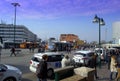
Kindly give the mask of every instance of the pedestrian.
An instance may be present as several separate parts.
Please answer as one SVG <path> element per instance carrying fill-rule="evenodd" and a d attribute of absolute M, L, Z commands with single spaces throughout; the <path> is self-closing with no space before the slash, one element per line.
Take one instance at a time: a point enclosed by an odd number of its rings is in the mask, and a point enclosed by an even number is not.
<path fill-rule="evenodd" d="M 119 81 L 120 79 L 120 52 L 117 56 L 117 76 L 115 81 Z"/>
<path fill-rule="evenodd" d="M 38 53 L 41 53 L 42 52 L 42 48 L 41 44 L 38 48 Z"/>
<path fill-rule="evenodd" d="M 2 47 L 1 45 L 0 48 L 0 54 L 1 56 Z"/>
<path fill-rule="evenodd" d="M 97 55 L 93 55 L 88 62 L 88 67 L 91 68 L 95 69 L 95 78 L 98 79 L 99 78 L 97 74 L 97 67 L 96 69 L 97 65 Z"/>
<path fill-rule="evenodd" d="M 14 56 L 16 56 L 15 52 L 15 48 L 13 46 L 10 51 L 11 51 L 10 57 L 11 56 L 14 54 Z"/>
<path fill-rule="evenodd" d="M 117 56 L 113 55 L 111 57 L 110 70 L 111 74 L 110 72 L 110 80 L 113 80 L 113 74 L 115 74 L 115 79 L 117 76 L 117 62 L 116 57 Z"/>
<path fill-rule="evenodd" d="M 30 53 L 31 52 L 32 46 L 30 44 L 29 48 Z"/>
<path fill-rule="evenodd" d="M 36 74 L 38 78 L 38 81 L 47 81 L 47 62 L 48 56 L 47 55 L 43 55 L 42 58 L 43 59 L 39 62 L 36 72 Z"/>
<path fill-rule="evenodd" d="M 35 50 L 34 45 L 33 43 L 31 50 L 32 50 L 32 53 L 34 53 L 34 48 Z"/>
<path fill-rule="evenodd" d="M 61 62 L 62 68 L 70 65 L 70 61 L 71 63 L 69 56 L 67 55 L 65 55 L 62 60 Z"/>
<path fill-rule="evenodd" d="M 111 58 L 112 52 L 111 50 L 109 53 L 108 51 L 107 57 L 107 61 L 108 69 L 110 69 Z"/>

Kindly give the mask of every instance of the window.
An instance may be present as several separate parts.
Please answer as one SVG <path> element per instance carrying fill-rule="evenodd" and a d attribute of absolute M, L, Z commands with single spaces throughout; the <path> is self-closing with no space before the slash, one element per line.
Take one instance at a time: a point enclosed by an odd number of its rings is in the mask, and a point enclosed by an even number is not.
<path fill-rule="evenodd" d="M 61 61 L 64 56 L 62 55 L 53 55 L 48 57 L 48 62 L 50 62 Z"/>
<path fill-rule="evenodd" d="M 74 53 L 77 55 L 81 55 L 85 57 L 86 55 L 87 54 L 79 53 Z"/>
<path fill-rule="evenodd" d="M 94 53 L 89 53 L 88 56 L 90 57 L 94 55 Z"/>
<path fill-rule="evenodd" d="M 38 62 L 39 62 L 39 59 L 35 57 L 33 57 L 32 60 Z"/>

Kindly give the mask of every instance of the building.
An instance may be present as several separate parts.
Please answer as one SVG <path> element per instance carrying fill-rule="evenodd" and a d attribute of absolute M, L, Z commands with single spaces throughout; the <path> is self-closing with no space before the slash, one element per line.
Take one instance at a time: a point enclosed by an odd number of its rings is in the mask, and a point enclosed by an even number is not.
<path fill-rule="evenodd" d="M 118 22 L 114 22 L 112 26 L 113 29 L 112 36 L 114 43 L 115 44 L 120 44 L 120 21 L 116 21 Z"/>
<path fill-rule="evenodd" d="M 0 24 L 0 37 L 4 38 L 3 39 L 3 42 L 10 41 L 14 43 L 20 43 L 27 41 L 36 41 L 37 37 L 36 34 L 33 33 L 29 30 L 23 25 L 16 25 L 15 30 L 14 29 L 14 25 L 12 24 Z M 15 39 L 15 42 L 14 41 Z"/>
<path fill-rule="evenodd" d="M 78 41 L 79 39 L 77 35 L 73 34 L 61 34 L 60 37 L 60 41 L 73 42 L 71 43 Z"/>

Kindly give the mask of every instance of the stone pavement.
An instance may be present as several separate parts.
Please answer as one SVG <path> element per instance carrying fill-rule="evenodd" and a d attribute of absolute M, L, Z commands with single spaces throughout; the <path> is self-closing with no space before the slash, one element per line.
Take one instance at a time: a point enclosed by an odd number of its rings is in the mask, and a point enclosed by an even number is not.
<path fill-rule="evenodd" d="M 107 64 L 104 64 L 101 68 L 97 68 L 97 73 L 99 77 L 100 78 L 96 80 L 95 78 L 95 81 L 110 81 L 109 78 L 110 74 L 110 70 L 107 69 Z M 5 57 L 7 56 L 7 58 L 10 54 L 10 49 L 3 49 L 2 51 L 2 55 L 0 56 Z M 18 54 L 18 56 L 22 54 L 33 54 L 28 50 L 30 49 L 20 49 L 22 50 L 21 54 Z M 34 53 L 37 52 L 37 49 L 35 49 Z M 47 80 L 50 81 L 55 81 L 53 80 Z M 114 80 L 113 79 L 113 81 L 114 81 Z"/>
<path fill-rule="evenodd" d="M 107 64 L 105 64 L 101 66 L 103 67 L 99 68 L 100 67 L 97 68 L 97 72 L 99 79 L 96 80 L 95 78 L 95 81 L 110 81 L 109 78 L 110 74 L 110 70 L 108 70 Z M 114 80 L 113 79 L 113 81 L 114 81 Z"/>

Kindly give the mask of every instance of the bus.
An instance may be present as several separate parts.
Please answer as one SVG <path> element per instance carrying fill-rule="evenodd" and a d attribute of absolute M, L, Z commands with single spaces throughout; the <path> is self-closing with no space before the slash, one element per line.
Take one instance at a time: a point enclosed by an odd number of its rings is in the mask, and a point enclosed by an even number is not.
<path fill-rule="evenodd" d="M 65 42 L 51 42 L 50 44 L 49 42 L 47 48 L 48 46 L 48 50 L 53 51 L 67 51 L 69 47 L 70 50 L 72 47 L 71 43 Z"/>
<path fill-rule="evenodd" d="M 39 43 L 28 42 L 24 42 L 20 44 L 20 48 L 28 48 L 32 46 L 32 47 L 37 48 L 39 45 Z"/>
<path fill-rule="evenodd" d="M 14 41 L 8 40 L 6 41 L 4 41 L 3 44 L 3 48 L 8 49 L 13 47 L 18 48 L 20 47 L 20 43 L 15 42 L 14 44 Z"/>
<path fill-rule="evenodd" d="M 1 36 L 0 39 L 0 48 L 3 48 L 3 40 Z"/>

